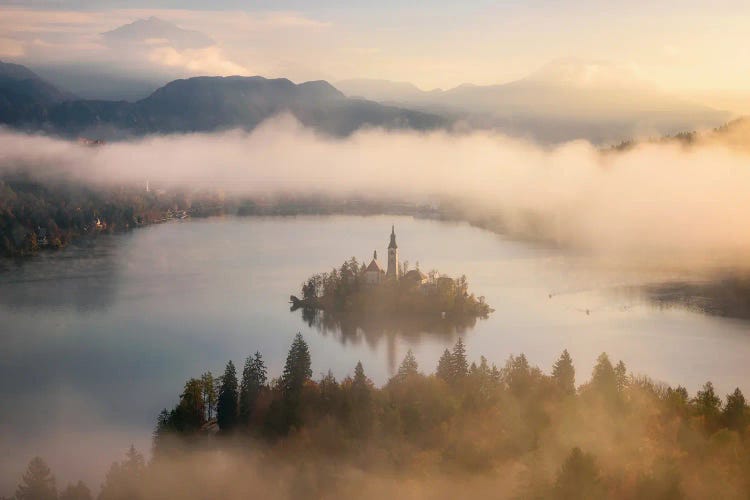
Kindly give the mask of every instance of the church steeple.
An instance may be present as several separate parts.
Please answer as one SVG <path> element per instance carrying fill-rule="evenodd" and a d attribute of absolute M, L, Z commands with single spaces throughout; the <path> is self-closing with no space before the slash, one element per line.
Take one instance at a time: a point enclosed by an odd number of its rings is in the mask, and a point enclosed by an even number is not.
<path fill-rule="evenodd" d="M 397 280 L 399 277 L 398 252 L 398 248 L 396 243 L 395 228 L 396 227 L 392 226 L 392 231 L 390 237 L 390 242 L 388 248 L 388 262 L 386 276 L 388 278 Z"/>

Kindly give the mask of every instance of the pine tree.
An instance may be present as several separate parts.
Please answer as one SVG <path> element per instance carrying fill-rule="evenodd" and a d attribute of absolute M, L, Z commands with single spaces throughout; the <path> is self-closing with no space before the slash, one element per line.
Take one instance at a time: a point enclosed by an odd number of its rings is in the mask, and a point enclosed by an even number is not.
<path fill-rule="evenodd" d="M 263 361 L 260 353 L 256 352 L 254 356 L 248 356 L 244 365 L 239 397 L 239 418 L 242 423 L 247 423 L 250 419 L 254 410 L 256 400 L 267 380 L 267 370 Z"/>
<path fill-rule="evenodd" d="M 575 394 L 575 370 L 572 358 L 566 349 L 563 352 L 553 366 L 552 375 L 553 378 L 556 382 L 559 389 L 565 394 Z"/>
<path fill-rule="evenodd" d="M 29 463 L 26 471 L 22 477 L 22 482 L 18 486 L 16 493 L 16 500 L 57 500 L 56 481 L 49 468 L 43 460 L 39 457 L 35 457 Z"/>
<path fill-rule="evenodd" d="M 416 359 L 411 349 L 409 349 L 397 372 L 397 378 L 402 379 L 402 380 L 418 374 L 418 364 Z"/>
<path fill-rule="evenodd" d="M 221 379 L 221 384 L 218 397 L 217 408 L 217 421 L 219 428 L 223 431 L 230 431 L 236 426 L 238 415 L 238 384 L 235 367 L 231 359 L 226 366 L 224 374 Z"/>
<path fill-rule="evenodd" d="M 74 485 L 70 484 L 61 492 L 59 496 L 59 500 L 92 500 L 93 498 L 90 490 L 83 481 L 79 481 Z"/>
<path fill-rule="evenodd" d="M 355 367 L 354 376 L 352 386 L 358 390 L 370 390 L 372 382 L 366 377 L 361 361 L 359 361 Z"/>
<path fill-rule="evenodd" d="M 468 373 L 468 362 L 467 360 L 465 346 L 460 336 L 453 349 L 451 357 L 451 371 L 452 379 L 454 383 L 464 379 Z"/>
<path fill-rule="evenodd" d="M 132 444 L 125 455 L 125 459 L 121 462 L 114 462 L 109 469 L 102 485 L 102 490 L 99 494 L 99 500 L 125 500 L 142 498 L 138 491 L 143 481 L 146 465 L 143 455 L 141 455 Z"/>
<path fill-rule="evenodd" d="M 710 381 L 704 384 L 703 388 L 697 392 L 696 396 L 693 401 L 697 414 L 703 418 L 705 426 L 711 430 L 716 426 L 721 409 L 721 400 L 716 394 L 712 383 Z"/>
<path fill-rule="evenodd" d="M 505 381 L 512 393 L 519 397 L 526 395 L 531 385 L 532 378 L 531 368 L 525 355 L 521 354 L 516 357 L 511 355 L 506 363 L 504 371 Z"/>
<path fill-rule="evenodd" d="M 452 380 L 452 364 L 453 366 L 452 356 L 449 350 L 445 349 L 443 353 L 438 362 L 436 372 L 436 376 L 449 384 Z"/>
<path fill-rule="evenodd" d="M 730 429 L 740 432 L 744 431 L 748 422 L 747 413 L 748 407 L 744 396 L 738 387 L 734 392 L 727 396 L 726 404 L 723 411 L 722 418 L 724 422 L 724 425 Z"/>
<path fill-rule="evenodd" d="M 364 434 L 368 433 L 372 425 L 372 381 L 366 376 L 361 361 L 355 367 L 354 376 L 352 380 L 351 391 L 352 396 L 351 419 L 352 426 L 355 431 L 360 434 Z"/>
<path fill-rule="evenodd" d="M 290 348 L 285 365 L 282 377 L 282 383 L 284 390 L 287 394 L 298 394 L 304 385 L 312 376 L 311 363 L 311 358 L 308 346 L 301 334 L 297 333 Z"/>
<path fill-rule="evenodd" d="M 606 353 L 602 353 L 597 359 L 597 363 L 594 368 L 592 375 L 591 385 L 602 395 L 613 395 L 617 393 L 618 384 L 617 381 L 617 375 Z"/>
<path fill-rule="evenodd" d="M 587 453 L 583 453 L 578 447 L 575 447 L 568 456 L 559 471 L 555 486 L 555 498 L 575 500 L 603 498 L 605 492 L 601 484 L 601 480 L 597 466 L 593 456 Z"/>
<path fill-rule="evenodd" d="M 142 497 L 139 493 L 139 488 L 143 481 L 143 477 L 145 473 L 145 461 L 142 455 L 131 445 L 123 462 L 114 462 L 107 473 L 98 500 L 122 500 L 137 499 Z"/>

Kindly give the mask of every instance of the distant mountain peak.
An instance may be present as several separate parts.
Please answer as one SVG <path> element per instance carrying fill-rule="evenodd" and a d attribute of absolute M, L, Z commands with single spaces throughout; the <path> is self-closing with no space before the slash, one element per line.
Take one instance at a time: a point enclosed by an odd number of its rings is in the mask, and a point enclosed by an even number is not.
<path fill-rule="evenodd" d="M 198 31 L 183 29 L 175 24 L 155 16 L 144 19 L 139 19 L 101 34 L 105 41 L 112 44 L 146 43 L 151 40 L 163 40 L 176 48 L 181 49 L 202 48 L 215 44 L 214 40 L 205 34 Z"/>

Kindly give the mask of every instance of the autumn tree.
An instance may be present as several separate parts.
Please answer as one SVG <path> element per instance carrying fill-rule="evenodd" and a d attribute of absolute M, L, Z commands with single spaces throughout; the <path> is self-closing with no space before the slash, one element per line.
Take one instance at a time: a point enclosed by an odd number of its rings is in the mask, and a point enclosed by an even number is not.
<path fill-rule="evenodd" d="M 217 396 L 216 383 L 215 379 L 210 371 L 203 373 L 201 377 L 203 393 L 203 402 L 206 412 L 206 420 L 212 420 L 217 402 Z"/>
<path fill-rule="evenodd" d="M 580 448 L 574 447 L 562 465 L 557 477 L 554 490 L 554 497 L 563 500 L 597 500 L 605 497 L 605 493 L 594 457 L 590 454 L 582 452 Z"/>

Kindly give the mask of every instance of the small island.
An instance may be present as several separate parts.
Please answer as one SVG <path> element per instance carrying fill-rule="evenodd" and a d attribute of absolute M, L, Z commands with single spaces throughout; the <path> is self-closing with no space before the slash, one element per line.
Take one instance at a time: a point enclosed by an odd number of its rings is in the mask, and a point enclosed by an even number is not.
<path fill-rule="evenodd" d="M 335 317 L 346 316 L 363 320 L 386 317 L 398 319 L 433 318 L 464 324 L 468 319 L 485 318 L 493 311 L 482 296 L 478 297 L 469 292 L 466 277 L 452 278 L 433 271 L 426 274 L 418 268 L 409 270 L 408 263 L 399 263 L 398 249 L 394 227 L 392 227 L 388 249 L 388 261 L 386 270 L 379 264 L 376 250 L 369 265 L 359 262 L 353 257 L 331 272 L 313 275 L 302 284 L 301 298 L 291 295 L 292 310 L 302 309 L 308 315 L 320 311 Z"/>

